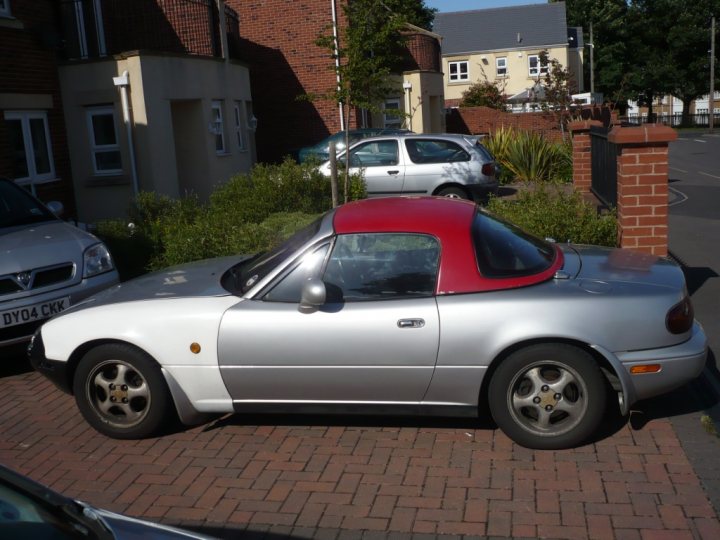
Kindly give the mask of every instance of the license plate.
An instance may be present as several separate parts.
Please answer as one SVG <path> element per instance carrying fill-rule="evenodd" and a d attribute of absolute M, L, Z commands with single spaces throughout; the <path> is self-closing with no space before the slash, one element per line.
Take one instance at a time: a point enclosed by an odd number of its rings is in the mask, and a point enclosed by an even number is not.
<path fill-rule="evenodd" d="M 43 303 L 11 310 L 0 312 L 0 327 L 9 327 L 27 323 L 48 318 L 66 309 L 70 306 L 70 297 L 65 297 Z"/>

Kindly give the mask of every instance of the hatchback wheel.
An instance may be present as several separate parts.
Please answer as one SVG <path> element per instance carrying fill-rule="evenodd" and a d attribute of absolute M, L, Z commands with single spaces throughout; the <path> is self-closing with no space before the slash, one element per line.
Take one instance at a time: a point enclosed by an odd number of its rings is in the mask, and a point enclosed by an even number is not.
<path fill-rule="evenodd" d="M 466 191 L 461 188 L 455 187 L 447 187 L 440 190 L 437 195 L 450 198 L 459 199 L 463 199 L 467 200 L 470 199 Z"/>
<path fill-rule="evenodd" d="M 503 360 L 494 374 L 489 386 L 489 404 L 493 418 L 500 428 L 517 443 L 527 447 L 541 449 L 555 449 L 571 447 L 582 443 L 597 429 L 605 409 L 606 399 L 606 389 L 603 376 L 595 360 L 585 351 L 573 346 L 558 344 L 542 344 L 519 350 Z"/>
<path fill-rule="evenodd" d="M 81 359 L 75 374 L 73 388 L 77 404 L 86 421 L 98 431 L 110 437 L 121 439 L 131 439 L 147 437 L 159 431 L 162 425 L 173 421 L 175 415 L 168 389 L 159 367 L 148 355 L 132 346 L 121 344 L 107 344 L 92 349 Z"/>

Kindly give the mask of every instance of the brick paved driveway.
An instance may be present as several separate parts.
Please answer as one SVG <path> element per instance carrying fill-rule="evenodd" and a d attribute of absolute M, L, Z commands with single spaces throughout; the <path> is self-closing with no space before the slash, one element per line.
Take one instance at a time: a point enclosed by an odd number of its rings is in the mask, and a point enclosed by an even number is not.
<path fill-rule="evenodd" d="M 211 424 L 160 438 L 140 441 L 114 441 L 97 434 L 82 421 L 72 398 L 63 394 L 35 372 L 20 372 L 0 376 L 0 461 L 65 494 L 116 511 L 173 524 L 180 524 L 226 538 L 341 537 L 390 538 L 424 537 L 420 533 L 507 537 L 683 539 L 687 538 L 720 539 L 717 516 L 667 417 L 651 418 L 640 430 L 616 423 L 600 441 L 578 449 L 554 452 L 528 450 L 517 446 L 492 426 L 473 421 L 358 418 L 348 417 L 228 417 Z"/>

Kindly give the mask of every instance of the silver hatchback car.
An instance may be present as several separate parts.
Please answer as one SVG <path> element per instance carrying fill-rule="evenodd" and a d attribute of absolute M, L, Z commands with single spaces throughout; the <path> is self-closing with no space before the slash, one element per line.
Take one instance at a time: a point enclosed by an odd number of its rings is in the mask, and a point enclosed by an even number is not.
<path fill-rule="evenodd" d="M 44 321 L 74 304 L 118 282 L 119 278 L 108 249 L 94 236 L 57 218 L 53 212 L 24 189 L 8 179 L 0 178 L 0 347 L 28 341 L 38 326 Z M 56 202 L 49 205 L 56 213 L 62 212 L 62 204 Z"/>
<path fill-rule="evenodd" d="M 436 195 L 466 199 L 478 199 L 497 191 L 498 185 L 495 160 L 488 150 L 483 146 L 477 136 L 454 134 L 427 134 L 421 135 L 409 133 L 382 136 L 365 139 L 351 146 L 349 160 L 351 173 L 358 173 L 363 170 L 368 196 L 407 195 Z M 330 176 L 330 164 L 327 160 L 319 169 L 326 176 Z M 339 155 L 339 161 L 344 161 L 344 153 Z"/>

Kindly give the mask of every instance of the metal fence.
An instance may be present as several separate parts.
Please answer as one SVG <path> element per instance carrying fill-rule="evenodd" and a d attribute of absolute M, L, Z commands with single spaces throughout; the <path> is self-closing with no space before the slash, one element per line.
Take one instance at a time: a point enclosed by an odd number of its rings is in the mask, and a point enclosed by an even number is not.
<path fill-rule="evenodd" d="M 591 171 L 592 175 L 591 184 L 591 190 L 600 201 L 609 208 L 617 206 L 617 149 L 615 144 L 611 143 L 608 139 L 609 128 L 592 126 L 590 130 L 591 150 Z"/>
<path fill-rule="evenodd" d="M 649 123 L 655 123 L 667 125 L 671 127 L 709 127 L 709 119 L 710 113 L 706 113 L 688 114 L 684 119 L 682 113 L 677 113 L 669 114 L 663 113 L 653 114 L 653 116 L 628 115 L 620 118 L 621 122 L 626 125 L 634 125 L 636 126 Z M 714 115 L 714 126 L 720 125 L 720 113 L 715 112 Z"/>

